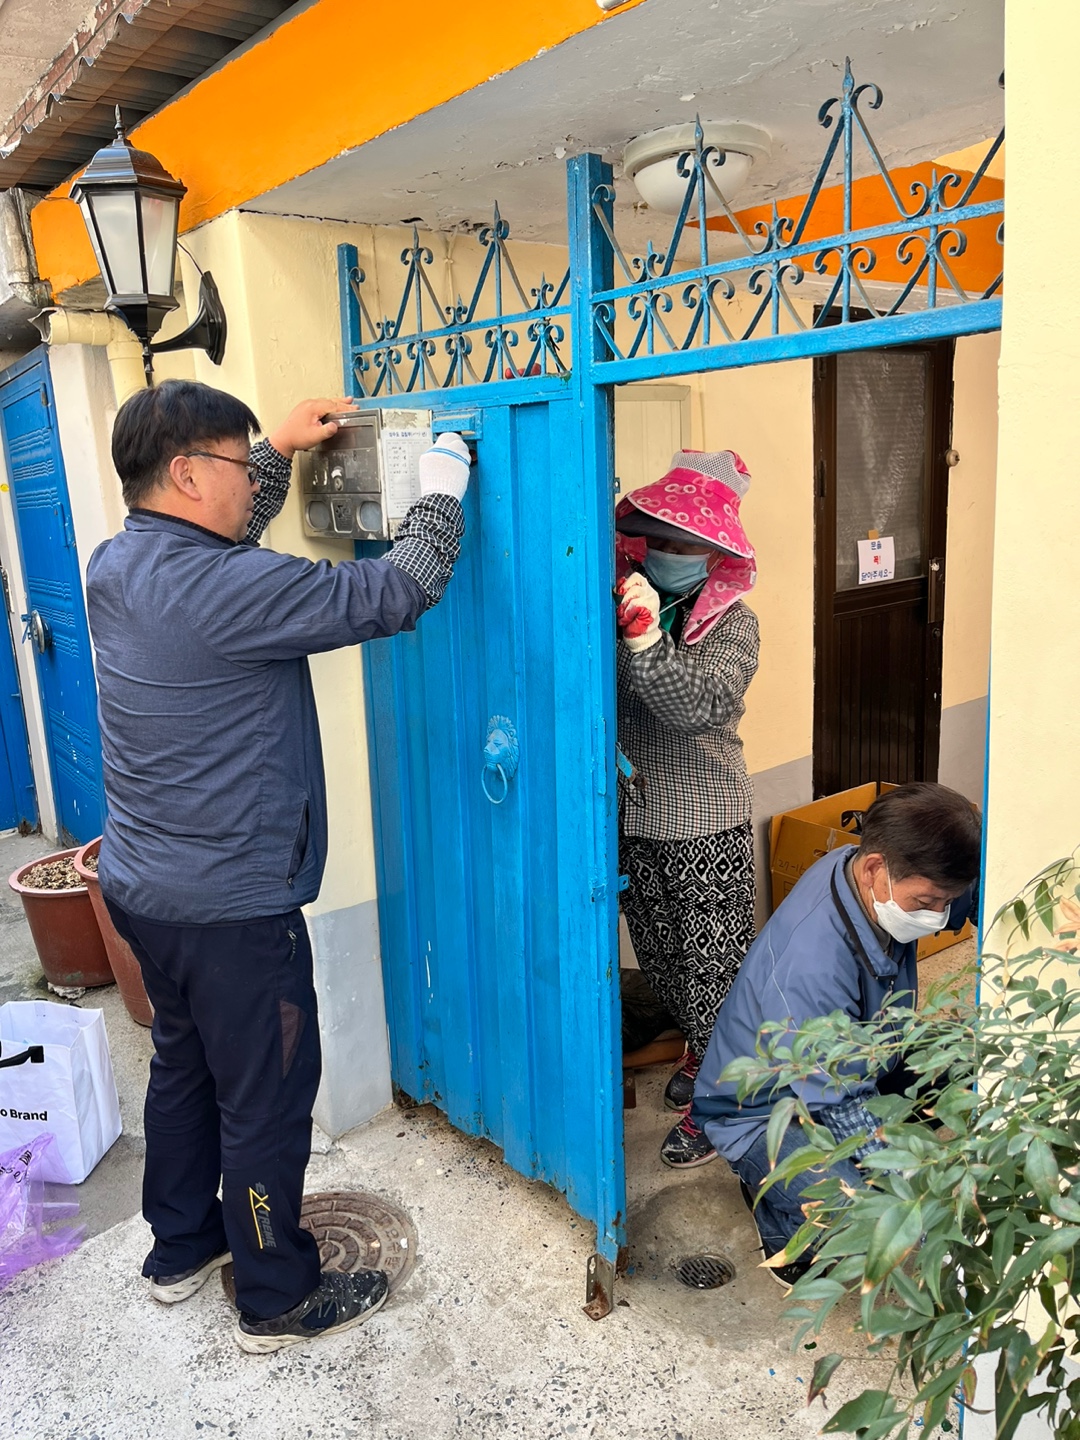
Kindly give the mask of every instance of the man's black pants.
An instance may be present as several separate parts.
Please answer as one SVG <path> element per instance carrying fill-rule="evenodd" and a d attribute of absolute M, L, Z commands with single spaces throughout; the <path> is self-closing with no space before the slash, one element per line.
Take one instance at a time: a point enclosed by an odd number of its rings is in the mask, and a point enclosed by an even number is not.
<path fill-rule="evenodd" d="M 144 1267 L 143 1275 L 164 1277 L 189 1271 L 227 1248 L 233 1253 L 238 1308 L 260 1319 L 274 1318 L 299 1303 L 318 1283 L 320 1267 L 316 1242 L 299 1224 L 304 1175 L 310 1152 L 311 1114 L 320 1078 L 321 1056 L 310 944 L 302 912 L 222 925 L 172 925 L 132 916 L 108 901 L 114 925 L 136 954 L 155 1013 L 152 1033 L 155 1047 L 145 1106 L 146 1150 L 142 1208 L 156 1241 Z"/>

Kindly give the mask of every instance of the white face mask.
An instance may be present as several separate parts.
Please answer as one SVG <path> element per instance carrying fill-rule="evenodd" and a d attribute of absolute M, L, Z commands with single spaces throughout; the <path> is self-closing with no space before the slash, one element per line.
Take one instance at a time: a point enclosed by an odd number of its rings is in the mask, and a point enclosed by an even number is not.
<path fill-rule="evenodd" d="M 878 923 L 891 937 L 900 943 L 909 943 L 942 930 L 946 926 L 949 916 L 949 908 L 940 912 L 929 910 L 906 911 L 894 900 L 891 879 L 886 868 L 886 875 L 889 886 L 889 900 L 883 903 L 871 894 Z"/>
<path fill-rule="evenodd" d="M 669 594 L 680 595 L 707 579 L 709 555 L 691 555 L 655 550 L 648 547 L 643 565 L 647 576 L 658 588 Z"/>

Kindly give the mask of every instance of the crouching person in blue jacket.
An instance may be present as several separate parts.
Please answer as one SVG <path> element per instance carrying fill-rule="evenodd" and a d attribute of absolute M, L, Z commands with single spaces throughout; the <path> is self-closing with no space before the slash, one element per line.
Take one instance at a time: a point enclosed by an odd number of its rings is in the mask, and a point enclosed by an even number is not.
<path fill-rule="evenodd" d="M 351 402 L 315 399 L 299 405 L 277 431 L 251 448 L 260 423 L 244 403 L 206 385 L 170 380 L 128 399 L 116 417 L 111 449 L 129 512 L 123 531 L 96 549 L 88 566 L 87 599 L 95 650 L 108 819 L 100 852 L 99 880 L 114 923 L 138 959 L 155 1015 L 145 1122 L 144 1213 L 155 1238 L 143 1270 L 156 1301 L 183 1302 L 230 1258 L 234 1264 L 240 1348 L 264 1352 L 347 1328 L 375 1313 L 387 1296 L 382 1272 L 321 1273 L 317 1242 L 299 1223 L 321 1058 L 311 949 L 301 907 L 318 896 L 327 849 L 326 791 L 317 714 L 306 656 L 410 629 L 441 598 L 458 555 L 470 458 L 460 436 L 444 435 L 420 460 L 420 492 L 385 558 L 316 562 L 262 548 L 255 542 L 286 501 L 294 453 L 336 433 L 327 415 Z"/>
<path fill-rule="evenodd" d="M 812 865 L 773 915 L 748 952 L 714 1028 L 696 1084 L 692 1113 L 741 1182 L 743 1197 L 753 1211 L 766 1259 L 782 1250 L 803 1223 L 803 1192 L 824 1178 L 820 1171 L 776 1184 L 758 1198 L 758 1188 L 771 1169 L 766 1148 L 766 1124 L 778 1094 L 762 1095 L 739 1102 L 735 1084 L 719 1080 L 726 1066 L 736 1058 L 755 1055 L 763 1025 L 777 1021 L 793 1031 L 809 1020 L 841 1009 L 863 1023 L 895 1006 L 911 1007 L 918 991 L 916 955 L 918 939 L 944 929 L 958 930 L 974 913 L 981 848 L 981 822 L 977 810 L 962 795 L 937 784 L 913 783 L 885 793 L 866 812 L 860 846 L 836 849 Z M 873 1138 L 878 1124 L 864 1102 L 876 1093 L 905 1088 L 908 1077 L 894 1072 L 855 1074 L 842 1091 L 823 1074 L 793 1087 L 818 1123 L 828 1128 L 839 1143 L 864 1131 L 870 1139 L 849 1159 L 827 1172 L 854 1186 L 864 1183 L 858 1161 L 881 1143 Z M 787 1286 L 809 1267 L 810 1257 L 769 1272 Z M 781 1159 L 805 1143 L 798 1122 L 792 1122 L 780 1144 Z"/>

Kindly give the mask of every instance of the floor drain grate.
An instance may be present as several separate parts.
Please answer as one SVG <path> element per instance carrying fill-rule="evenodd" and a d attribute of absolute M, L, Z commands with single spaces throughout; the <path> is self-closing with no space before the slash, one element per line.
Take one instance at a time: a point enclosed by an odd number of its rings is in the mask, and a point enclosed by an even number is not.
<path fill-rule="evenodd" d="M 687 1287 L 702 1290 L 719 1288 L 734 1280 L 736 1274 L 734 1265 L 726 1258 L 710 1254 L 699 1254 L 686 1257 L 676 1265 L 675 1272 L 679 1281 Z"/>
<path fill-rule="evenodd" d="M 412 1271 L 417 1259 L 417 1233 L 409 1217 L 398 1207 L 370 1193 L 340 1191 L 308 1194 L 303 1197 L 301 1223 L 315 1238 L 319 1245 L 321 1268 L 352 1273 L 360 1269 L 379 1269 L 387 1274 L 392 1292 L 400 1286 Z M 236 1300 L 231 1263 L 222 1269 L 222 1282 L 229 1300 Z"/>

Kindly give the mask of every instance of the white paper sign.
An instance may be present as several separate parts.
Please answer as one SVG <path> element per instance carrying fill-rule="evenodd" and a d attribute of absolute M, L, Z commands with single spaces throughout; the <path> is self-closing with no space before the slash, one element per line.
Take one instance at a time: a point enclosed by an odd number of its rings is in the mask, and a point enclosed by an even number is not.
<path fill-rule="evenodd" d="M 894 538 L 890 536 L 858 541 L 859 573 L 859 585 L 874 583 L 893 579 L 895 572 L 895 555 Z"/>
<path fill-rule="evenodd" d="M 381 433 L 384 470 L 384 500 L 387 516 L 392 520 L 400 519 L 420 496 L 418 458 L 432 444 L 432 432 L 429 428 L 384 428 Z"/>

